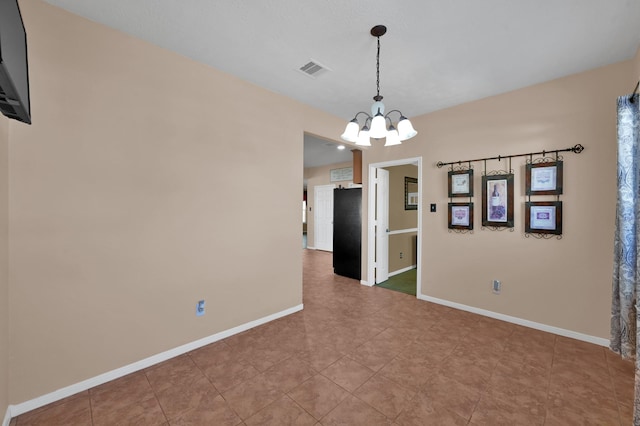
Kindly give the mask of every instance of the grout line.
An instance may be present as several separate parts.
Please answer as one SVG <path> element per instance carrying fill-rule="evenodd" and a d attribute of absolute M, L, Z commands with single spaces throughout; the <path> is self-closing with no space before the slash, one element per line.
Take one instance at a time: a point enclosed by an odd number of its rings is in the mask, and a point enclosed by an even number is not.
<path fill-rule="evenodd" d="M 606 352 L 603 351 L 605 357 L 609 379 L 612 387 L 618 413 L 619 419 L 620 424 L 622 425 L 622 415 L 621 411 L 619 398 L 617 394 L 617 388 L 613 379 L 612 371 L 612 367 L 610 363 L 609 357 Z"/>
<path fill-rule="evenodd" d="M 91 395 L 91 394 L 88 389 L 87 391 L 88 395 L 90 412 L 91 420 L 91 425 L 94 425 L 93 412 L 93 403 Z"/>
<path fill-rule="evenodd" d="M 149 378 L 146 371 L 150 369 L 148 368 L 142 370 L 142 374 L 143 374 L 151 390 L 158 405 L 159 406 L 164 417 L 166 422 L 169 422 L 169 419 L 159 399 L 155 389 L 150 382 Z"/>
<path fill-rule="evenodd" d="M 559 335 L 554 335 L 554 341 L 553 348 L 551 365 L 549 375 L 547 386 L 547 396 L 545 406 L 545 416 L 543 425 L 547 423 L 547 418 L 549 413 L 550 395 L 550 388 L 551 382 L 553 375 L 553 371 L 556 359 L 556 354 Z"/>

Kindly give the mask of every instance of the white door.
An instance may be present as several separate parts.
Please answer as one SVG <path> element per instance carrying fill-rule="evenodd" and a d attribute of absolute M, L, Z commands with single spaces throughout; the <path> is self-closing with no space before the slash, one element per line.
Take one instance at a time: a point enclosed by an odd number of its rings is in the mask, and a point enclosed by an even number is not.
<path fill-rule="evenodd" d="M 389 277 L 388 265 L 389 251 L 389 171 L 381 168 L 376 169 L 376 245 L 375 264 L 376 269 L 375 274 L 375 280 L 376 284 L 386 281 Z"/>
<path fill-rule="evenodd" d="M 333 192 L 336 185 L 322 185 L 314 187 L 314 206 L 315 210 L 314 217 L 314 247 L 318 250 L 333 251 Z"/>

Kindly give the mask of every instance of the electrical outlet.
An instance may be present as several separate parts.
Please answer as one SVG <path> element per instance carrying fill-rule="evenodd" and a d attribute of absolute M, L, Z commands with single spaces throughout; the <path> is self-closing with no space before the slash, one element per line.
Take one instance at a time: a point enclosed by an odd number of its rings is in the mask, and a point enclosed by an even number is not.
<path fill-rule="evenodd" d="M 492 290 L 494 294 L 500 294 L 501 290 L 501 282 L 498 280 L 493 280 Z"/>
<path fill-rule="evenodd" d="M 400 259 L 403 259 L 403 252 L 400 252 L 400 256 L 399 254 Z"/>
<path fill-rule="evenodd" d="M 197 302 L 196 309 L 196 316 L 203 316 L 205 313 L 205 300 L 201 300 Z"/>

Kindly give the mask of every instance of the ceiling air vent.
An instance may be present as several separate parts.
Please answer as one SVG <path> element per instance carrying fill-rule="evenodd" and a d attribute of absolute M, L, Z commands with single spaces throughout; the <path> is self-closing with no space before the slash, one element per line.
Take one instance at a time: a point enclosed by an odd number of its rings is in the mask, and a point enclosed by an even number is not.
<path fill-rule="evenodd" d="M 299 68 L 299 71 L 310 77 L 315 78 L 326 73 L 326 72 L 331 71 L 330 69 L 316 61 L 312 59 L 307 63 Z"/>

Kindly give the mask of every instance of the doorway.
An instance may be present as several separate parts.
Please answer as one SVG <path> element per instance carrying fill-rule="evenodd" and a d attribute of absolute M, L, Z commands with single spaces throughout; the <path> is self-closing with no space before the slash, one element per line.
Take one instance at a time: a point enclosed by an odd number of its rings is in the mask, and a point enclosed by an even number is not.
<path fill-rule="evenodd" d="M 406 273 L 411 270 L 415 270 L 416 298 L 421 294 L 421 254 L 422 220 L 421 216 L 422 196 L 422 157 L 415 157 L 406 159 L 369 164 L 368 195 L 368 230 L 367 281 L 362 283 L 370 286 L 385 282 L 387 277 Z M 392 211 L 402 209 L 413 210 L 416 221 L 410 222 L 410 226 L 395 223 L 396 229 L 390 229 L 387 224 L 389 215 L 385 210 L 389 204 L 389 189 L 384 187 L 388 180 L 388 170 L 395 167 L 409 165 L 416 167 L 417 171 L 417 195 L 412 189 L 410 201 L 408 203 L 406 191 L 402 182 L 402 196 L 404 200 L 401 206 L 392 205 Z M 412 265 L 398 270 L 398 260 L 394 258 L 409 256 L 413 259 L 415 254 L 415 267 Z M 394 198 L 392 204 L 398 204 L 398 199 Z M 407 263 L 407 259 L 403 259 L 399 262 Z M 417 226 L 413 227 L 416 222 Z"/>

